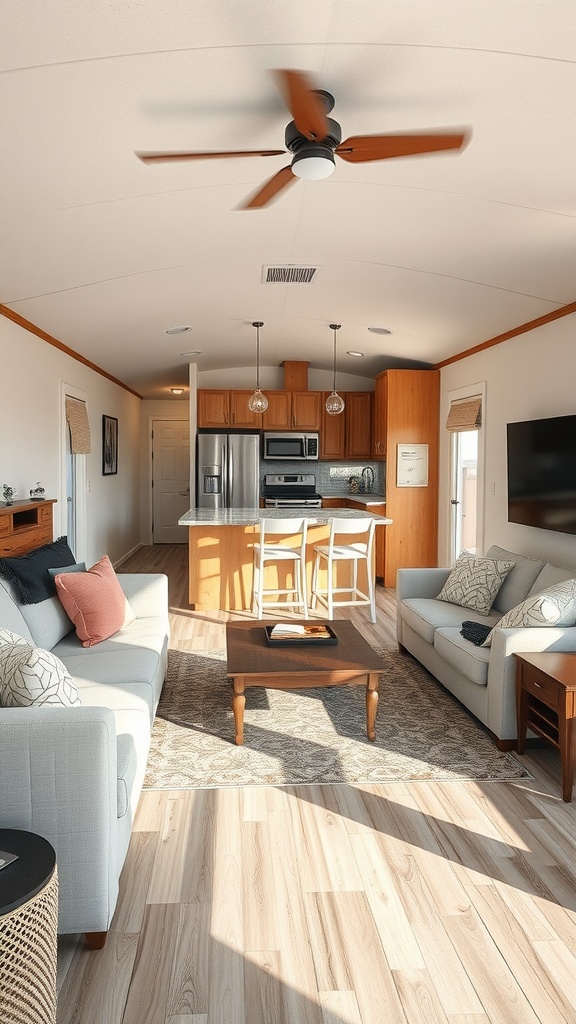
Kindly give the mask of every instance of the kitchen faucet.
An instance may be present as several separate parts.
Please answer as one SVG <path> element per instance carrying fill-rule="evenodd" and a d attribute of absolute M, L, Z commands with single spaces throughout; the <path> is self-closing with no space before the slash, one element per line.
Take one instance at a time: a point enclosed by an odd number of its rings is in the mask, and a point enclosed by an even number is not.
<path fill-rule="evenodd" d="M 374 484 L 374 472 L 371 466 L 363 468 L 362 473 L 363 489 L 366 493 L 370 493 L 372 491 Z"/>

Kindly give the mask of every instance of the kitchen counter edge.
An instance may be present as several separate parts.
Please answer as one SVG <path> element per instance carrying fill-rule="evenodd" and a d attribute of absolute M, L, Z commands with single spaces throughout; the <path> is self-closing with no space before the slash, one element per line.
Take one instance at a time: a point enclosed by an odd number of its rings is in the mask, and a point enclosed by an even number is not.
<path fill-rule="evenodd" d="M 244 508 L 213 510 L 196 508 L 188 511 L 178 521 L 178 525 L 191 527 L 196 526 L 244 526 L 257 525 L 261 519 L 296 519 L 304 517 L 312 523 L 319 524 L 326 524 L 332 518 L 360 518 L 366 516 L 377 520 L 377 525 L 386 525 L 391 524 L 392 520 L 369 511 L 348 509 L 330 509 L 294 508 L 274 509 Z"/>

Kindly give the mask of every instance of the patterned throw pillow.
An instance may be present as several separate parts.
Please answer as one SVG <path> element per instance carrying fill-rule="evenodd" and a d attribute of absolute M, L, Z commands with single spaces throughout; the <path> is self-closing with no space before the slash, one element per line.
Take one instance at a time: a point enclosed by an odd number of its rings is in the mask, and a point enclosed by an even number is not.
<path fill-rule="evenodd" d="M 471 609 L 481 614 L 488 614 L 499 590 L 507 575 L 515 565 L 514 561 L 497 560 L 461 554 L 439 594 L 437 599 Z"/>
<path fill-rule="evenodd" d="M 35 646 L 34 642 L 23 637 L 7 629 L 2 628 L 0 631 L 0 648 L 5 645 L 22 645 L 31 647 Z"/>
<path fill-rule="evenodd" d="M 498 628 L 570 626 L 576 624 L 576 579 L 569 579 L 558 584 L 548 590 L 530 597 L 506 613 L 496 624 Z M 481 646 L 485 647 L 491 647 L 493 629 Z"/>
<path fill-rule="evenodd" d="M 49 706 L 73 706 L 81 703 L 78 691 L 63 663 L 51 652 L 32 646 L 18 638 L 15 643 L 4 643 L 0 645 L 0 706 L 6 707 Z"/>

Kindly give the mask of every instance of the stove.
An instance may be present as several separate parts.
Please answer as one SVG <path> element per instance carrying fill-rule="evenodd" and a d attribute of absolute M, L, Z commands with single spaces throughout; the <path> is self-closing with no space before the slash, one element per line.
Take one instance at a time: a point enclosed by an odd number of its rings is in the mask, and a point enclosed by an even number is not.
<path fill-rule="evenodd" d="M 322 508 L 322 497 L 316 493 L 316 477 L 312 474 L 265 474 L 262 494 L 266 508 Z"/>

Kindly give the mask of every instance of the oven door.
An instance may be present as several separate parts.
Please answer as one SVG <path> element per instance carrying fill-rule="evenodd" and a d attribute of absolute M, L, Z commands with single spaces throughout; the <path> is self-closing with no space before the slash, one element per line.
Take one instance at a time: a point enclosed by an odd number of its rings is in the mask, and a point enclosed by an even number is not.
<path fill-rule="evenodd" d="M 269 460 L 304 460 L 307 458 L 306 447 L 306 440 L 304 434 L 292 433 L 264 433 L 263 448 L 263 458 Z"/>

